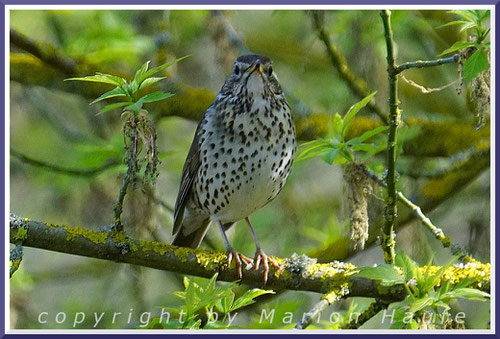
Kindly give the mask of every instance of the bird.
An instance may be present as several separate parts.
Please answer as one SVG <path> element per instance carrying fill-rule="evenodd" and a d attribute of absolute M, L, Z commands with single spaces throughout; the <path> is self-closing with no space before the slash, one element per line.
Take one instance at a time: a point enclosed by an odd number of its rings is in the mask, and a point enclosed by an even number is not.
<path fill-rule="evenodd" d="M 263 55 L 247 54 L 236 59 L 232 73 L 228 76 L 213 102 L 207 109 L 198 125 L 182 171 L 180 186 L 174 209 L 173 233 L 174 237 L 172 245 L 195 248 L 199 247 L 211 224 L 217 224 L 221 232 L 226 250 L 228 267 L 234 259 L 238 277 L 241 281 L 243 263 L 258 271 L 262 264 L 264 285 L 266 284 L 270 265 L 277 270 L 281 269 L 277 262 L 266 255 L 262 248 L 250 221 L 249 216 L 255 211 L 265 206 L 278 195 L 286 181 L 291 169 L 296 149 L 296 134 L 290 108 L 273 68 L 271 59 Z M 227 238 L 226 231 L 238 221 L 244 219 L 248 225 L 256 247 L 255 257 L 251 259 L 234 250 Z"/>

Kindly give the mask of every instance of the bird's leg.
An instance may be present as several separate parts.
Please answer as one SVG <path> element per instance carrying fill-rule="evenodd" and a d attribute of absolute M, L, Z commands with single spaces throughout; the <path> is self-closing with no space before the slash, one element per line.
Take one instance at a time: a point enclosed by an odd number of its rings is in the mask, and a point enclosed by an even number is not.
<path fill-rule="evenodd" d="M 220 229 L 223 236 L 227 257 L 228 262 L 228 266 L 229 266 L 234 258 L 235 261 L 236 268 L 237 270 L 238 278 L 242 280 L 242 262 L 243 262 L 248 265 L 252 265 L 252 259 L 249 258 L 240 253 L 235 251 L 229 243 L 229 242 L 226 235 L 224 227 L 220 221 L 218 223 Z"/>
<path fill-rule="evenodd" d="M 282 269 L 276 261 L 266 255 L 262 249 L 259 241 L 258 240 L 255 232 L 248 217 L 245 218 L 245 219 L 249 227 L 254 240 L 256 246 L 256 250 L 254 262 L 254 266 L 255 270 L 259 270 L 260 264 L 262 262 L 263 270 L 264 286 L 267 282 L 269 269 L 269 263 L 278 271 Z"/>

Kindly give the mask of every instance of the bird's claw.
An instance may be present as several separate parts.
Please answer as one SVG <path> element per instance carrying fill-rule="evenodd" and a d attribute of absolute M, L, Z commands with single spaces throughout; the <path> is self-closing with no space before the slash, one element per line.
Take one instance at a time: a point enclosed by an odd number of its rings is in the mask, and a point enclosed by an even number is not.
<path fill-rule="evenodd" d="M 247 257 L 240 253 L 235 251 L 231 249 L 227 251 L 227 263 L 228 267 L 230 266 L 234 258 L 238 277 L 241 281 L 242 277 L 242 266 L 244 262 L 246 265 L 246 269 L 248 269 L 253 264 L 253 260 L 252 259 Z"/>
<path fill-rule="evenodd" d="M 260 267 L 261 262 L 262 263 L 263 271 L 263 285 L 265 286 L 267 282 L 268 278 L 269 268 L 269 263 L 276 271 L 280 272 L 282 269 L 276 261 L 265 254 L 262 249 L 258 249 L 255 254 L 254 265 L 255 270 L 258 271 Z"/>

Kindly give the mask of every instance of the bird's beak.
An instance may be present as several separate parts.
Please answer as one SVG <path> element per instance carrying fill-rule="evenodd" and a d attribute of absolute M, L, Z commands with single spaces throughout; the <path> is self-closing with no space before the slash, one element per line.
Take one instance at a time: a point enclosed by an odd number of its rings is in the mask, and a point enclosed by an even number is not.
<path fill-rule="evenodd" d="M 264 71 L 262 64 L 259 62 L 257 62 L 255 67 L 256 67 L 259 72 L 261 73 L 265 72 Z"/>
<path fill-rule="evenodd" d="M 252 71 L 256 70 L 260 73 L 264 73 L 264 69 L 260 60 L 257 60 L 252 66 L 247 69 L 247 72 L 254 72 Z"/>

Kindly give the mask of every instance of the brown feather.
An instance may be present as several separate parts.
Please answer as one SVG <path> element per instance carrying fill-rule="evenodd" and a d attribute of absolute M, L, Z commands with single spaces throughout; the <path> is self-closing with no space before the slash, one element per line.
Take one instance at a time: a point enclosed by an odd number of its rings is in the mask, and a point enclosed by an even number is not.
<path fill-rule="evenodd" d="M 201 127 L 203 119 L 202 119 L 198 126 L 194 136 L 194 138 L 187 156 L 182 172 L 181 182 L 179 191 L 174 208 L 174 217 L 173 234 L 177 233 L 182 223 L 186 203 L 191 192 L 192 186 L 201 162 L 199 150 L 199 131 Z"/>

